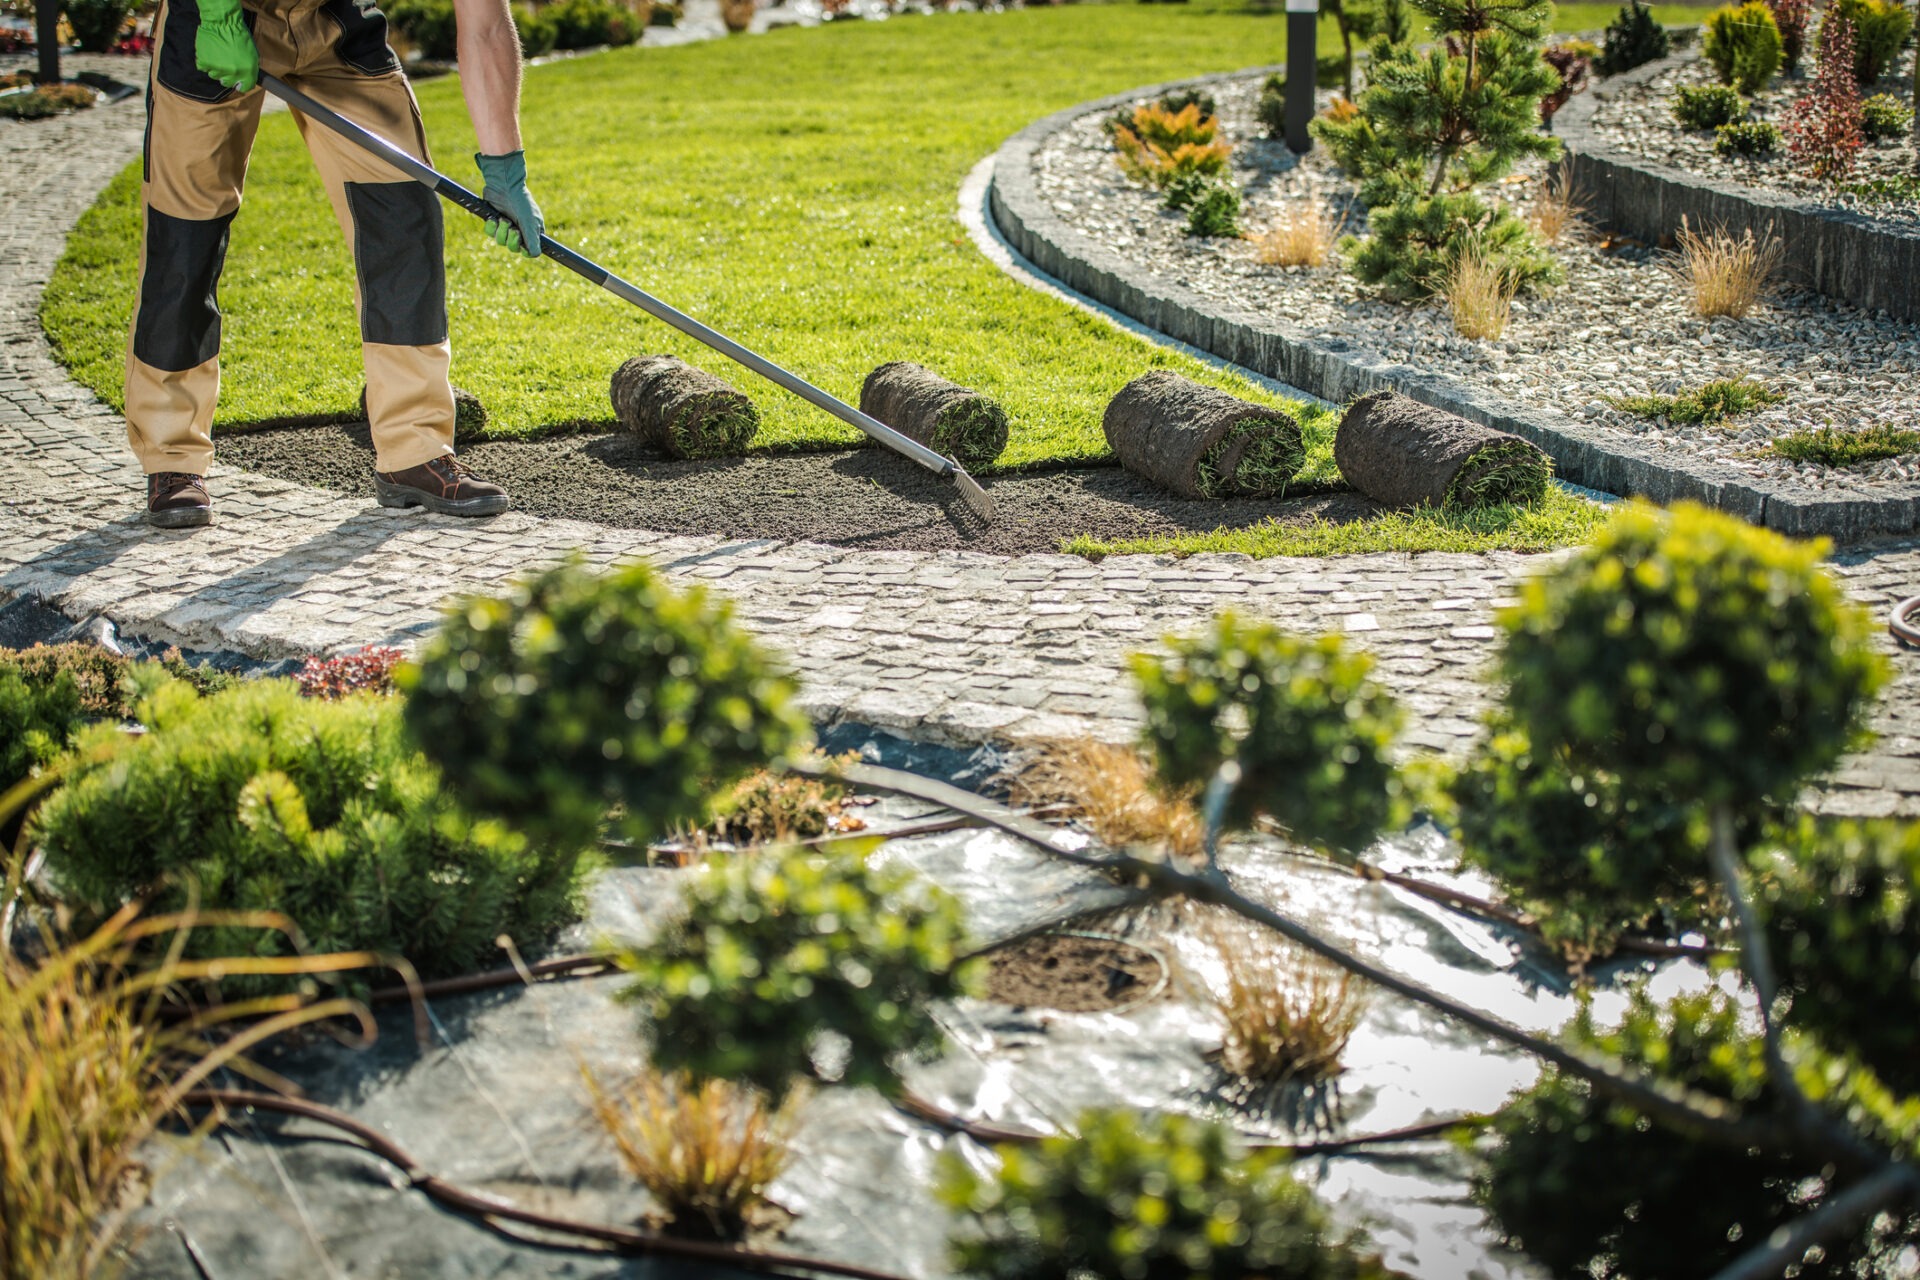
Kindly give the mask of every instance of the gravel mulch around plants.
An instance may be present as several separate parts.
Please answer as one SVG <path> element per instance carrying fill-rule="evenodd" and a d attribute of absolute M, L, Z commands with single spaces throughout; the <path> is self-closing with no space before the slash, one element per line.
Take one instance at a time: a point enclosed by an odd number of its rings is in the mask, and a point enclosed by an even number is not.
<path fill-rule="evenodd" d="M 1696 55 L 1640 84 L 1621 85 L 1597 105 L 1591 122 L 1596 133 L 1614 152 L 1714 179 L 1793 196 L 1823 207 L 1844 209 L 1895 224 L 1920 225 L 1920 199 L 1864 201 L 1811 177 L 1784 149 L 1764 157 L 1725 157 L 1714 153 L 1715 133 L 1684 129 L 1673 115 L 1672 104 L 1677 88 L 1718 83 L 1710 65 Z M 1916 173 L 1914 144 L 1910 133 L 1899 138 L 1868 143 L 1860 150 L 1850 184 L 1911 177 Z M 1810 48 L 1796 77 L 1779 77 L 1752 98 L 1749 118 L 1785 127 L 1794 104 L 1812 87 L 1813 54 Z M 1904 104 L 1913 103 L 1914 50 L 1902 50 L 1889 74 L 1861 90 L 1862 97 L 1888 93 Z"/>
<path fill-rule="evenodd" d="M 536 515 L 672 533 L 812 542 L 884 550 L 963 549 L 1009 555 L 1058 551 L 1061 540 L 1080 534 L 1119 539 L 1247 527 L 1267 521 L 1345 523 L 1377 513 L 1380 508 L 1351 491 L 1277 499 L 1184 500 L 1168 494 L 1116 466 L 1010 474 L 983 481 L 999 508 L 995 523 L 983 530 L 957 499 L 951 484 L 916 465 L 876 449 L 688 461 L 669 460 L 624 434 L 602 434 L 474 444 L 460 454 L 478 473 L 509 488 L 516 508 Z M 262 430 L 220 438 L 221 463 L 371 499 L 372 447 L 364 424 Z"/>
<path fill-rule="evenodd" d="M 1140 267 L 1218 301 L 1222 309 L 1257 313 L 1281 321 L 1294 333 L 1481 386 L 1517 403 L 1549 408 L 1729 465 L 1756 477 L 1855 492 L 1920 480 L 1920 455 L 1909 454 L 1841 470 L 1775 458 L 1762 451 L 1778 436 L 1803 428 L 1913 427 L 1920 400 L 1920 324 L 1887 321 L 1810 293 L 1780 288 L 1743 320 L 1697 318 L 1667 256 L 1653 247 L 1589 234 L 1568 237 L 1556 250 L 1569 279 L 1552 297 L 1519 299 L 1502 341 L 1471 341 L 1458 337 L 1439 305 L 1413 306 L 1377 299 L 1333 258 L 1322 268 L 1263 266 L 1249 239 L 1189 237 L 1183 215 L 1161 210 L 1158 193 L 1124 178 L 1094 113 L 1054 135 L 1034 156 L 1036 183 L 1061 219 Z M 1241 227 L 1253 234 L 1318 201 L 1353 231 L 1364 231 L 1364 211 L 1352 202 L 1352 186 L 1320 146 L 1297 159 L 1280 142 L 1266 139 L 1253 113 L 1261 79 L 1251 76 L 1217 87 L 1222 137 L 1234 145 L 1232 175 L 1248 201 Z M 1784 401 L 1713 426 L 1691 426 L 1638 416 L 1612 407 L 1604 397 L 1673 393 L 1719 379 L 1755 378 L 1785 395 Z M 1537 163 L 1503 180 L 1496 190 L 1524 210 L 1540 186 Z"/>

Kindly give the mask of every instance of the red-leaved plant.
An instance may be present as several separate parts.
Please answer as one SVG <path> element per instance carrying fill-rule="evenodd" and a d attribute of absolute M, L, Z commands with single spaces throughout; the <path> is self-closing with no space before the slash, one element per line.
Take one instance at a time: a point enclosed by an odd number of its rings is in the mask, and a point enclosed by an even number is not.
<path fill-rule="evenodd" d="M 1798 70 L 1812 16 L 1813 0 L 1767 0 L 1782 38 L 1785 74 L 1794 75 Z"/>
<path fill-rule="evenodd" d="M 368 645 L 356 652 L 331 658 L 309 656 L 295 678 L 303 696 L 332 700 L 363 691 L 389 694 L 395 692 L 392 673 L 405 654 L 398 648 Z"/>
<path fill-rule="evenodd" d="M 1586 87 L 1593 59 L 1575 47 L 1564 45 L 1553 45 L 1542 51 L 1542 58 L 1559 76 L 1559 86 L 1541 99 L 1540 108 L 1542 124 L 1549 123 L 1556 112 L 1574 95 Z"/>
<path fill-rule="evenodd" d="M 1837 183 L 1850 174 L 1863 143 L 1862 104 L 1853 73 L 1855 36 L 1850 20 L 1831 12 L 1816 60 L 1815 80 L 1811 90 L 1796 104 L 1784 125 L 1792 158 L 1821 180 Z"/>

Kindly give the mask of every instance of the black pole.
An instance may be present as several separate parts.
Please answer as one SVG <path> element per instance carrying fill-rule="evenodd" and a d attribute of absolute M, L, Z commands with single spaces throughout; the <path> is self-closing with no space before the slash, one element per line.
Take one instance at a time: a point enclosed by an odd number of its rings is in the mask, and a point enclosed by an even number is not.
<path fill-rule="evenodd" d="M 43 84 L 58 84 L 61 79 L 58 33 L 59 20 L 62 8 L 61 0 L 37 0 L 36 13 L 36 42 L 38 58 L 37 82 Z"/>
<path fill-rule="evenodd" d="M 1313 143 L 1308 127 L 1314 113 L 1317 71 L 1318 0 L 1287 0 L 1287 69 L 1285 99 L 1285 141 L 1290 150 L 1302 155 L 1312 148 Z"/>

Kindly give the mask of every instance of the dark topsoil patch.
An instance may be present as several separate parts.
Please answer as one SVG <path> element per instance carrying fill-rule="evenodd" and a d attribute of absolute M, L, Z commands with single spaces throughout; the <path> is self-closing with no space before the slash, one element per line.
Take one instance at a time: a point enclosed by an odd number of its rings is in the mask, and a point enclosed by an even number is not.
<path fill-rule="evenodd" d="M 1118 939 L 1056 933 L 1029 939 L 990 954 L 986 998 L 1018 1007 L 1038 1007 L 1070 1012 L 1095 1012 L 1127 1006 L 1156 995 L 1169 976 L 1162 962 L 1151 952 Z"/>
<path fill-rule="evenodd" d="M 1270 520 L 1352 522 L 1380 509 L 1351 491 L 1282 499 L 1187 500 L 1175 497 L 1114 465 L 1010 474 L 983 481 L 999 507 L 995 523 L 982 529 L 946 480 L 878 448 L 709 460 L 671 460 L 624 434 L 605 434 L 477 443 L 460 453 L 478 474 L 508 487 L 516 509 L 538 515 L 671 533 L 818 542 L 860 548 L 913 550 L 964 549 L 1003 554 L 1056 552 L 1062 539 L 1082 534 L 1118 539 L 1246 527 Z M 226 464 L 371 499 L 371 442 L 365 423 L 262 430 L 220 437 L 219 457 Z"/>

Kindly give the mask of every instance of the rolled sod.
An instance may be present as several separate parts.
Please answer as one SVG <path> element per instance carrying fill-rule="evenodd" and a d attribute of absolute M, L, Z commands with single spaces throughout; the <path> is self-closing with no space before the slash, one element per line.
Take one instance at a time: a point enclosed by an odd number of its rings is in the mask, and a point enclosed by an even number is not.
<path fill-rule="evenodd" d="M 957 385 L 923 366 L 904 361 L 884 363 L 869 374 L 862 387 L 860 411 L 969 469 L 990 465 L 1005 450 L 1009 437 L 1008 417 L 1000 405 L 982 393 Z"/>
<path fill-rule="evenodd" d="M 489 413 L 477 395 L 458 387 L 454 387 L 456 440 L 466 441 L 483 433 L 490 420 Z M 368 419 L 367 392 L 363 385 L 359 402 L 359 412 L 362 420 Z"/>
<path fill-rule="evenodd" d="M 1109 402 L 1102 421 L 1106 439 L 1124 467 L 1186 498 L 1269 497 L 1281 493 L 1306 462 L 1300 425 L 1286 411 L 1245 401 L 1168 371 L 1156 370 L 1132 380 Z"/>
<path fill-rule="evenodd" d="M 628 359 L 612 376 L 609 396 L 621 425 L 671 456 L 689 459 L 710 458 L 741 454 L 759 429 L 758 411 L 749 397 L 718 377 L 665 354 Z"/>
<path fill-rule="evenodd" d="M 1355 488 L 1376 502 L 1395 507 L 1430 506 L 1476 507 L 1535 503 L 1544 493 L 1552 474 L 1552 460 L 1532 443 L 1389 391 L 1364 395 L 1348 409 L 1335 435 L 1334 457 L 1342 476 Z"/>

